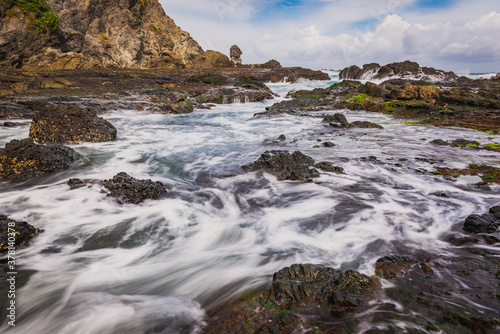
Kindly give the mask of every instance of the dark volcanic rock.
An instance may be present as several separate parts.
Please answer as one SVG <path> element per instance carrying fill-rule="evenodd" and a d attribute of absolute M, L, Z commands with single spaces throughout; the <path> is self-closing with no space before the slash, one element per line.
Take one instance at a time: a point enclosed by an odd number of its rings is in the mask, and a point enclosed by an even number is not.
<path fill-rule="evenodd" d="M 406 78 L 414 80 L 437 81 L 450 81 L 459 79 L 453 72 L 447 72 L 426 67 L 420 67 L 419 63 L 408 61 L 403 62 L 397 62 L 388 64 L 384 66 L 374 63 L 363 65 L 363 70 L 356 66 L 351 66 L 344 69 L 340 72 L 339 76 L 341 80 L 346 79 L 362 80 L 381 79 L 392 77 Z"/>
<path fill-rule="evenodd" d="M 337 113 L 333 115 L 327 115 L 324 119 L 324 121 L 330 123 L 334 123 L 331 125 L 339 126 L 337 127 L 347 128 L 349 127 L 349 123 L 344 115 L 340 113 Z"/>
<path fill-rule="evenodd" d="M 119 202 L 134 204 L 138 204 L 148 199 L 159 199 L 167 193 L 165 186 L 159 181 L 154 182 L 150 180 L 139 180 L 134 178 L 123 172 L 114 175 L 113 179 L 103 181 L 103 186 L 110 191 L 110 196 L 117 198 Z"/>
<path fill-rule="evenodd" d="M 249 165 L 243 168 L 250 171 L 256 171 L 260 170 L 268 172 L 277 176 L 281 180 L 302 180 L 312 178 L 319 177 L 319 172 L 315 169 L 310 167 L 314 165 L 314 161 L 312 158 L 305 155 L 298 150 L 291 154 L 287 151 L 277 150 L 267 151 L 261 155 L 260 159 Z"/>
<path fill-rule="evenodd" d="M 416 261 L 416 260 L 406 256 L 387 256 L 382 258 L 378 259 L 375 267 L 375 271 L 377 275 L 387 279 L 397 277 L 400 272 L 412 266 Z"/>
<path fill-rule="evenodd" d="M 466 232 L 473 233 L 492 233 L 497 231 L 500 224 L 500 220 L 496 216 L 489 214 L 481 215 L 473 214 L 466 218 L 463 228 Z"/>
<path fill-rule="evenodd" d="M 383 126 L 367 121 L 355 121 L 351 123 L 350 122 L 350 127 L 353 128 L 369 128 L 384 129 Z"/>
<path fill-rule="evenodd" d="M 332 311 L 339 312 L 354 310 L 363 304 L 363 302 L 373 296 L 375 290 L 378 286 L 378 281 L 370 277 L 351 270 L 345 272 L 321 265 L 305 264 L 296 264 L 289 267 L 285 268 L 274 274 L 270 294 L 276 301 L 280 305 L 287 306 L 295 306 L 304 305 L 310 303 L 326 303 Z"/>
<path fill-rule="evenodd" d="M 40 230 L 34 227 L 26 222 L 21 222 L 13 220 L 2 214 L 0 214 L 0 254 L 8 251 L 11 245 L 15 247 L 12 249 L 19 247 L 29 245 L 34 237 L 39 234 Z M 15 231 L 15 235 L 9 234 L 9 228 L 11 229 L 10 231 Z"/>
<path fill-rule="evenodd" d="M 0 149 L 0 178 L 13 181 L 24 181 L 31 178 L 59 171 L 70 168 L 73 164 L 81 160 L 83 157 L 72 149 L 61 145 L 43 145 L 35 144 L 32 139 L 27 138 L 22 140 L 13 140 L 6 144 L 5 148 Z"/>
<path fill-rule="evenodd" d="M 342 167 L 334 166 L 332 163 L 328 162 L 320 162 L 318 163 L 313 166 L 324 171 L 329 172 L 333 172 L 339 174 L 344 174 L 344 170 Z"/>
<path fill-rule="evenodd" d="M 370 128 L 385 129 L 380 125 L 367 121 L 355 121 L 351 123 L 350 124 L 344 114 L 339 113 L 337 113 L 333 115 L 327 115 L 324 119 L 323 121 L 328 122 L 333 126 L 343 128 Z"/>
<path fill-rule="evenodd" d="M 47 106 L 33 117 L 33 121 L 30 128 L 30 137 L 40 143 L 57 143 L 80 142 L 99 142 L 112 141 L 116 139 L 117 131 L 115 127 L 109 122 L 97 116 L 97 113 L 89 109 L 71 105 L 55 105 L 53 106 Z"/>

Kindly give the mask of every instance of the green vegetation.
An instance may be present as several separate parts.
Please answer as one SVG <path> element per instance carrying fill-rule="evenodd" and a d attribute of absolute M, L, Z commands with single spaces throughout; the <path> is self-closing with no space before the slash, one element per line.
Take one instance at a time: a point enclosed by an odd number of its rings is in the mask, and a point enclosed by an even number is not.
<path fill-rule="evenodd" d="M 412 125 L 416 125 L 418 123 L 414 121 L 405 121 L 404 124 Z"/>
<path fill-rule="evenodd" d="M 494 143 L 487 143 L 489 144 L 485 144 L 484 147 L 489 149 L 496 150 L 500 150 L 500 144 Z"/>
<path fill-rule="evenodd" d="M 227 83 L 227 79 L 225 76 L 216 74 L 203 74 L 205 75 L 200 75 L 189 77 L 186 81 L 190 83 L 195 83 L 199 82 L 211 85 L 222 86 L 226 84 Z"/>
<path fill-rule="evenodd" d="M 154 32 L 158 34 L 163 34 L 164 32 L 161 28 L 157 27 L 153 24 L 151 24 L 153 23 L 149 24 L 148 28 L 149 30 Z"/>
<path fill-rule="evenodd" d="M 356 96 L 351 99 L 351 102 L 362 104 L 363 102 L 369 98 L 369 95 L 363 93 Z"/>
<path fill-rule="evenodd" d="M 144 6 L 148 4 L 149 2 L 149 0 L 137 0 L 137 3 L 142 6 Z"/>
<path fill-rule="evenodd" d="M 60 22 L 57 14 L 45 0 L 1 0 L 0 4 L 8 6 L 9 8 L 6 12 L 7 17 L 10 18 L 18 13 L 16 7 L 20 9 L 23 14 L 27 15 L 31 13 L 34 14 L 34 18 L 28 21 L 29 23 L 38 34 L 42 34 L 48 31 L 56 31 Z"/>

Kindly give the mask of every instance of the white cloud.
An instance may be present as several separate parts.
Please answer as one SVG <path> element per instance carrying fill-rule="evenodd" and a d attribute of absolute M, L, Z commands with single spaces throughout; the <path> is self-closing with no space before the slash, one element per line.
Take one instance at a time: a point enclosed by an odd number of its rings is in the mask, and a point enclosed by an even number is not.
<path fill-rule="evenodd" d="M 268 34 L 257 42 L 255 47 L 259 55 L 277 59 L 289 64 L 293 62 L 305 64 L 316 67 L 334 67 L 338 68 L 354 64 L 360 65 L 370 62 L 376 62 L 383 63 L 408 59 L 424 61 L 426 66 L 433 66 L 433 60 L 437 58 L 442 62 L 450 61 L 464 63 L 475 61 L 500 62 L 500 44 L 497 36 L 500 31 L 500 14 L 493 12 L 458 27 L 448 23 L 442 24 L 412 24 L 404 20 L 401 16 L 394 14 L 385 17 L 382 22 L 370 31 L 347 34 L 341 34 L 333 37 L 322 34 L 317 27 L 313 25 L 303 29 L 293 29 L 276 36 Z"/>

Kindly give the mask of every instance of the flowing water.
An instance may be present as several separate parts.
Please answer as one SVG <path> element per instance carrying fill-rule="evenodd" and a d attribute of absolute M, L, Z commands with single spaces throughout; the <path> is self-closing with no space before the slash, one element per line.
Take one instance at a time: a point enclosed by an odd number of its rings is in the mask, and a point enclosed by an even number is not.
<path fill-rule="evenodd" d="M 433 254 L 450 254 L 450 245 L 442 240 L 443 235 L 459 230 L 468 214 L 483 212 L 500 201 L 497 189 L 485 190 L 470 185 L 467 179 L 453 182 L 416 170 L 433 168 L 425 159 L 437 161 L 439 165 L 461 168 L 471 163 L 500 165 L 498 153 L 430 145 L 431 140 L 465 138 L 487 143 L 490 135 L 472 130 L 409 125 L 381 114 L 344 111 L 350 121 L 367 120 L 383 125 L 386 130 L 364 129 L 339 130 L 322 123 L 321 115 L 338 111 L 321 112 L 312 117 L 289 116 L 252 118 L 254 114 L 282 98 L 272 101 L 223 105 L 185 115 L 153 115 L 125 109 L 104 116 L 118 128 L 118 140 L 109 143 L 72 145 L 88 159 L 75 169 L 23 184 L 0 183 L 0 211 L 14 219 L 29 222 L 43 230 L 31 247 L 18 251 L 18 270 L 26 278 L 17 291 L 17 326 L 8 333 L 196 333 L 203 325 L 207 310 L 248 292 L 269 286 L 274 272 L 292 263 L 317 263 L 343 269 L 353 269 L 373 276 L 375 260 L 394 251 L 410 253 L 421 248 Z M 325 173 L 310 183 L 279 181 L 269 174 L 244 172 L 239 168 L 254 161 L 265 151 L 272 149 L 299 150 L 319 161 L 329 161 L 344 168 L 346 175 Z M 98 183 L 72 191 L 65 181 L 74 176 L 86 180 L 111 178 L 121 170 L 136 178 L 159 180 L 170 188 L 166 198 L 137 205 L 119 205 Z M 291 89 L 324 87 L 330 83 L 303 81 L 298 84 L 270 84 L 271 89 L 283 96 Z M 1 129 L 0 144 L 29 136 L 27 124 L 20 129 Z M 317 147 L 318 140 L 335 142 L 336 148 Z M 281 133 L 287 136 L 284 142 L 274 141 Z M 377 161 L 361 158 L 376 155 Z M 0 331 L 8 329 L 4 321 Z"/>

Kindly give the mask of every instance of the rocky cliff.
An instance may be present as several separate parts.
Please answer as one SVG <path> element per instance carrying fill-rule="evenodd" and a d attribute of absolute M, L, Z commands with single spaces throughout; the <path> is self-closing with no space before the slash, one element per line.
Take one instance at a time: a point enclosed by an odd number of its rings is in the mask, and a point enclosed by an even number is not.
<path fill-rule="evenodd" d="M 1 0 L 0 5 L 0 66 L 10 68 L 25 68 L 42 66 L 46 68 L 61 69 L 88 69 L 102 67 L 127 68 L 225 67 L 234 66 L 225 55 L 214 51 L 204 51 L 201 47 L 187 32 L 182 30 L 166 15 L 158 0 Z"/>
<path fill-rule="evenodd" d="M 396 78 L 412 80 L 421 80 L 434 82 L 441 81 L 452 81 L 459 78 L 452 72 L 447 72 L 427 67 L 421 67 L 418 63 L 409 61 L 392 63 L 382 66 L 376 63 L 365 64 L 362 69 L 355 65 L 346 68 L 341 71 L 339 75 L 341 79 L 368 80 L 396 79 Z"/>

